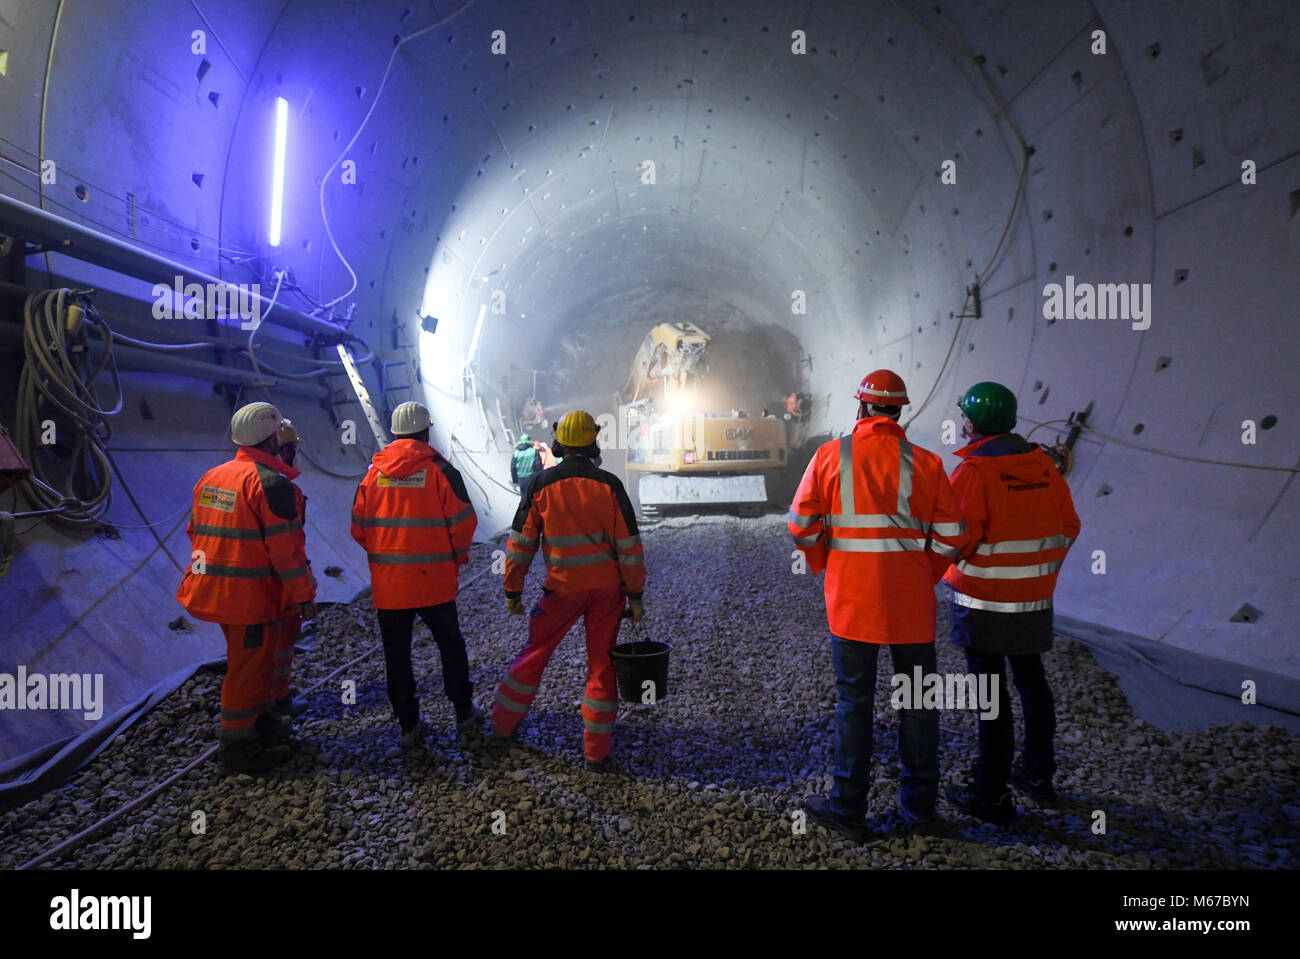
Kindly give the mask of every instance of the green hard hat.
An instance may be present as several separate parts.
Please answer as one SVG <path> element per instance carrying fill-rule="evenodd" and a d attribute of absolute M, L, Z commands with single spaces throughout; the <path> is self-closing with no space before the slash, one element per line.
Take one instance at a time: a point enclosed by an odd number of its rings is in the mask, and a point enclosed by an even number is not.
<path fill-rule="evenodd" d="M 520 435 L 519 440 L 521 442 L 531 442 L 531 438 L 528 433 L 524 433 Z"/>
<path fill-rule="evenodd" d="M 987 381 L 975 384 L 967 390 L 957 405 L 978 431 L 985 434 L 1007 433 L 1014 429 L 1017 419 L 1017 404 L 1015 396 L 1007 387 L 995 382 Z"/>

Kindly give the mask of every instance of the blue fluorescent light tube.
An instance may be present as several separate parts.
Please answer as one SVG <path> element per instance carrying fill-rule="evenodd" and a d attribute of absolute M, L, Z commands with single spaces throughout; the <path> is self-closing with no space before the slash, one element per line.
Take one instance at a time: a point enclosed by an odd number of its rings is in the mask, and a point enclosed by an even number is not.
<path fill-rule="evenodd" d="M 284 178 L 287 132 L 287 100 L 279 96 L 276 100 L 275 123 L 275 145 L 269 230 L 268 234 L 269 242 L 272 247 L 277 247 L 281 244 Z"/>

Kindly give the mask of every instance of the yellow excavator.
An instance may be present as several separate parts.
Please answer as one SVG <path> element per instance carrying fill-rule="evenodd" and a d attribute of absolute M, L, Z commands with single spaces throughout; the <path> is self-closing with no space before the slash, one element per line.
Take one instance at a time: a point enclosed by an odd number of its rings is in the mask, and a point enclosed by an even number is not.
<path fill-rule="evenodd" d="M 773 415 L 749 416 L 744 410 L 714 411 L 701 409 L 700 382 L 708 367 L 706 358 L 711 336 L 689 321 L 654 325 L 640 346 L 619 399 L 626 440 L 629 485 L 635 483 L 642 510 L 653 513 L 660 506 L 724 505 L 745 504 L 750 510 L 768 505 L 767 475 L 786 466 L 787 448 L 784 422 Z"/>

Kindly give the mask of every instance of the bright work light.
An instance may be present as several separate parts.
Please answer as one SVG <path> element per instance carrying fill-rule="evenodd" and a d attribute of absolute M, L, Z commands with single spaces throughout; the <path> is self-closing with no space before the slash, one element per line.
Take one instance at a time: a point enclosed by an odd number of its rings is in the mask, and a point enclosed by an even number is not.
<path fill-rule="evenodd" d="M 269 230 L 268 235 L 269 242 L 272 247 L 278 247 L 281 241 L 283 196 L 287 130 L 287 101 L 279 96 L 276 100 L 275 125 L 275 145 Z"/>

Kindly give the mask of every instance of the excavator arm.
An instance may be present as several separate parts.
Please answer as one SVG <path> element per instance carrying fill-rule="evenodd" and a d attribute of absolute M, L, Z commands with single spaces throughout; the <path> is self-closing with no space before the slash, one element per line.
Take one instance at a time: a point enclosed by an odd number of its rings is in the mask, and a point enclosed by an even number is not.
<path fill-rule="evenodd" d="M 643 340 L 632 365 L 622 398 L 625 403 L 634 403 L 656 388 L 672 391 L 684 389 L 701 374 L 703 361 L 710 341 L 709 335 L 690 322 L 665 323 L 654 326 Z"/>

